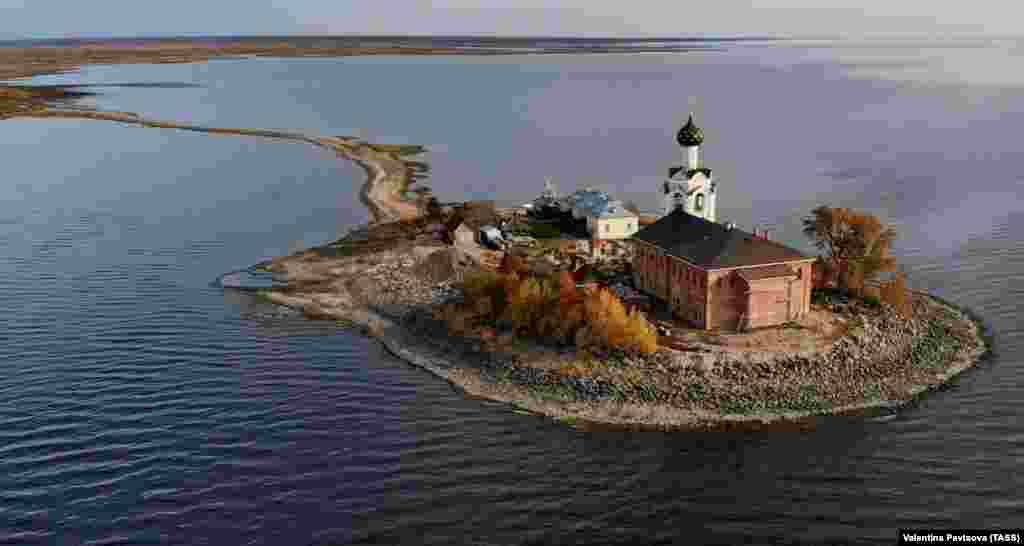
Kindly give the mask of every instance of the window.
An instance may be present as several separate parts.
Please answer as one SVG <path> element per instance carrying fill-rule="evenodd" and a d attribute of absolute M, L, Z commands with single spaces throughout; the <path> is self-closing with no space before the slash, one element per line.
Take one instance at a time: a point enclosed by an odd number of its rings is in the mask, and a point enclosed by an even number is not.
<path fill-rule="evenodd" d="M 604 223 L 604 230 L 606 233 L 609 232 L 610 228 L 610 224 L 606 223 L 605 225 Z"/>
<path fill-rule="evenodd" d="M 696 195 L 694 207 L 697 212 L 703 210 L 704 202 L 704 195 L 700 193 Z"/>
<path fill-rule="evenodd" d="M 631 223 L 627 223 L 626 226 L 626 230 L 628 231 L 632 230 L 632 225 Z"/>

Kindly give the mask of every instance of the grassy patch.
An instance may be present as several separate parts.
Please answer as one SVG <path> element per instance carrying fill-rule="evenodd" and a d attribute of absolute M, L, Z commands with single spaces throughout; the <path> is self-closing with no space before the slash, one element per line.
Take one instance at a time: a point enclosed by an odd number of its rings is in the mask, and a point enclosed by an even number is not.
<path fill-rule="evenodd" d="M 876 384 L 869 384 L 864 386 L 862 393 L 864 398 L 869 401 L 874 401 L 881 400 L 882 396 L 882 391 L 880 385 Z"/>
<path fill-rule="evenodd" d="M 955 350 L 959 342 L 954 338 L 946 326 L 938 320 L 934 319 L 929 321 L 928 332 L 915 340 L 910 353 L 911 365 L 916 368 L 926 370 L 935 370 L 941 368 L 944 364 L 944 358 L 948 352 Z"/>
<path fill-rule="evenodd" d="M 356 251 L 355 246 L 345 243 L 336 243 L 327 247 L 332 255 L 336 257 L 346 257 L 354 255 Z"/>
<path fill-rule="evenodd" d="M 277 303 L 273 301 L 270 296 L 270 290 L 266 289 L 257 289 L 252 291 L 253 296 L 258 302 L 263 303 L 269 303 L 274 304 Z"/>
<path fill-rule="evenodd" d="M 757 401 L 741 399 L 725 399 L 719 403 L 719 410 L 724 414 L 736 414 L 743 415 L 755 412 L 763 408 L 764 401 Z"/>
<path fill-rule="evenodd" d="M 966 317 L 977 326 L 979 334 L 985 346 L 985 355 L 991 354 L 994 350 L 994 338 L 983 322 L 982 318 L 970 309 L 965 307 L 959 309 L 963 312 Z M 952 305 L 945 301 L 948 305 Z"/>
<path fill-rule="evenodd" d="M 375 143 L 369 145 L 370 148 L 376 151 L 387 153 L 393 153 L 401 156 L 408 155 L 416 155 L 426 151 L 425 147 L 421 145 L 395 144 Z"/>
<path fill-rule="evenodd" d="M 499 366 L 494 372 L 495 378 L 498 383 L 506 383 L 510 382 L 511 376 L 511 369 L 504 366 Z"/>
<path fill-rule="evenodd" d="M 532 385 L 528 387 L 528 391 L 535 397 L 540 399 L 566 401 L 575 401 L 577 397 L 575 390 L 565 385 L 557 384 L 546 384 L 542 385 Z"/>
<path fill-rule="evenodd" d="M 512 340 L 509 346 L 508 350 L 515 352 L 524 352 L 530 350 L 531 346 L 529 341 L 519 336 L 515 336 Z"/>
<path fill-rule="evenodd" d="M 785 409 L 790 409 L 796 411 L 815 411 L 825 409 L 831 407 L 831 403 L 819 398 L 818 388 L 813 385 L 802 385 L 798 391 L 798 396 L 794 399 L 785 400 L 781 402 L 781 406 Z"/>
<path fill-rule="evenodd" d="M 626 365 L 626 354 L 620 350 L 614 349 L 607 354 L 604 362 L 611 367 L 620 368 L 624 368 Z"/>
<path fill-rule="evenodd" d="M 760 412 L 818 412 L 832 408 L 832 403 L 819 398 L 816 386 L 810 385 L 803 385 L 798 389 L 798 393 L 793 397 L 777 400 L 725 399 L 719 405 L 719 410 L 725 414 L 739 414 L 743 415 Z"/>
<path fill-rule="evenodd" d="M 552 239 L 561 237 L 562 233 L 560 229 L 557 226 L 550 224 L 535 223 L 530 225 L 529 234 L 530 235 L 537 239 Z"/>
<path fill-rule="evenodd" d="M 609 397 L 613 400 L 620 402 L 624 402 L 627 398 L 625 392 L 621 386 L 613 383 L 609 385 Z"/>
<path fill-rule="evenodd" d="M 645 402 L 653 402 L 657 400 L 658 394 L 657 388 L 653 385 L 646 383 L 639 383 L 634 386 L 634 389 L 638 397 Z"/>
<path fill-rule="evenodd" d="M 685 395 L 688 400 L 696 402 L 704 400 L 707 394 L 705 385 L 698 383 L 691 383 L 686 385 L 685 390 Z"/>

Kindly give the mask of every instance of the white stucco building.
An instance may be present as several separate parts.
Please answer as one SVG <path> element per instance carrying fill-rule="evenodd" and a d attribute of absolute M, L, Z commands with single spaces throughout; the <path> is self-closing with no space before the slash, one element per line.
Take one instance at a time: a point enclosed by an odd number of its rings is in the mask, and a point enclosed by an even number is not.
<path fill-rule="evenodd" d="M 566 212 L 571 212 L 573 218 L 577 220 L 585 219 L 587 232 L 592 239 L 625 239 L 637 232 L 639 228 L 639 218 L 637 214 L 626 209 L 621 201 L 612 199 L 606 192 L 590 188 L 585 188 L 566 196 L 559 201 L 561 209 Z"/>
<path fill-rule="evenodd" d="M 621 201 L 611 201 L 599 212 L 587 216 L 587 226 L 592 239 L 625 239 L 637 232 L 639 228 L 639 218 L 637 214 L 624 208 Z"/>
<path fill-rule="evenodd" d="M 692 215 L 714 222 L 716 221 L 716 184 L 713 180 L 711 169 L 704 167 L 700 157 L 700 148 L 703 142 L 703 131 L 695 125 L 691 114 L 687 122 L 679 131 L 676 139 L 683 151 L 683 164 L 669 168 L 668 177 L 662 184 L 661 190 L 664 202 L 663 214 L 667 215 L 679 208 Z"/>

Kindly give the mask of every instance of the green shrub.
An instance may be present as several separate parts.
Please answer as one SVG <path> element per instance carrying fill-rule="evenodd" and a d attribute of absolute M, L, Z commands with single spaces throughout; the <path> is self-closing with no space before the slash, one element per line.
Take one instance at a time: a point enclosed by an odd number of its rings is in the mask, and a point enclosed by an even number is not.
<path fill-rule="evenodd" d="M 574 401 L 578 398 L 575 390 L 568 386 L 560 384 L 544 384 L 542 385 L 529 385 L 528 390 L 534 397 L 547 400 L 570 401 Z"/>
<path fill-rule="evenodd" d="M 825 288 L 813 288 L 811 293 L 812 303 L 817 304 L 827 305 L 839 303 L 846 303 L 851 297 L 850 292 L 842 289 L 827 287 Z"/>
<path fill-rule="evenodd" d="M 550 224 L 545 224 L 537 223 L 531 225 L 531 232 L 532 236 L 538 239 L 547 239 L 556 238 L 561 236 L 561 231 L 557 226 Z"/>
<path fill-rule="evenodd" d="M 634 387 L 637 394 L 640 399 L 645 402 L 653 402 L 657 400 L 658 391 L 655 386 L 647 383 L 639 383 Z"/>
<path fill-rule="evenodd" d="M 876 308 L 880 307 L 881 303 L 880 298 L 876 296 L 872 295 L 868 295 L 863 298 L 863 302 L 869 307 Z"/>

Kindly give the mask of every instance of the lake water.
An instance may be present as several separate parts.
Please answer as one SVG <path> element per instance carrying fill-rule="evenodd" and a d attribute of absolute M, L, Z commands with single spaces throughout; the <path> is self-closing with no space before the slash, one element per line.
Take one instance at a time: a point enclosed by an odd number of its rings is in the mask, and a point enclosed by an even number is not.
<path fill-rule="evenodd" d="M 334 237 L 367 216 L 355 197 L 362 171 L 314 147 L 274 141 L 137 128 L 92 121 L 5 121 L 0 126 L 4 173 L 0 183 L 0 392 L 0 544 L 375 544 L 730 543 L 891 543 L 899 527 L 1024 527 L 1023 426 L 1018 420 L 1024 344 L 1024 152 L 1019 145 L 1024 108 L 1019 43 L 749 43 L 725 45 L 724 51 L 533 57 L 372 57 L 333 59 L 223 59 L 204 64 L 97 66 L 35 82 L 190 82 L 191 88 L 111 88 L 88 103 L 210 125 L 300 129 L 430 146 L 431 185 L 440 199 L 493 198 L 510 205 L 532 198 L 551 175 L 563 190 L 597 185 L 654 210 L 660 178 L 682 156 L 672 137 L 690 110 L 705 130 L 704 158 L 720 183 L 719 218 L 773 229 L 773 237 L 811 251 L 799 232 L 799 218 L 820 203 L 869 209 L 899 228 L 898 254 L 913 284 L 977 311 L 992 328 L 998 354 L 945 389 L 890 417 L 822 419 L 812 431 L 681 433 L 581 432 L 486 401 L 470 400 L 439 379 L 388 356 L 377 344 L 329 323 L 308 321 L 209 285 L 219 274 Z"/>

